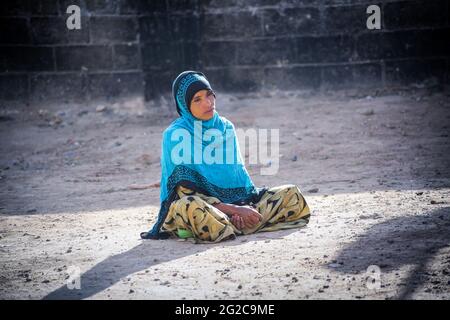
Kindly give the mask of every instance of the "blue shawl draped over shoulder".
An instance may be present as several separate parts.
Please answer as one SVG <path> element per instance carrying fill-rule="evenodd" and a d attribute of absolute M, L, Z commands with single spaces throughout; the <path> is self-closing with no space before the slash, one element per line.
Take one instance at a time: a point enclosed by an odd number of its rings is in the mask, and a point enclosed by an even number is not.
<path fill-rule="evenodd" d="M 205 121 L 199 120 L 192 115 L 186 103 L 186 93 L 190 85 L 198 81 L 208 82 L 202 73 L 191 71 L 181 73 L 174 82 L 172 88 L 173 94 L 181 117 L 172 122 L 170 126 L 164 131 L 162 140 L 160 198 L 161 203 L 157 221 L 149 232 L 142 233 L 141 238 L 156 239 L 166 238 L 169 236 L 160 230 L 167 215 L 171 203 L 178 199 L 176 188 L 181 185 L 206 195 L 215 197 L 224 203 L 245 204 L 257 201 L 261 189 L 255 187 L 246 169 L 240 153 L 239 146 L 233 124 L 225 118 L 218 115 L 216 111 L 211 119 Z"/>

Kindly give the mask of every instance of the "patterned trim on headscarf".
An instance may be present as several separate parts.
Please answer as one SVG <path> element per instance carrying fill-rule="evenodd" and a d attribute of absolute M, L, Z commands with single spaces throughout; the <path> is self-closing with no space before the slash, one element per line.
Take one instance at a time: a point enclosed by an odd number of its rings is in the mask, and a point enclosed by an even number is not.
<path fill-rule="evenodd" d="M 184 110 L 188 112 L 188 107 L 186 104 L 185 100 L 187 88 L 193 83 L 197 81 L 198 81 L 198 75 L 194 74 L 188 74 L 187 76 L 181 79 L 177 93 L 177 102 L 186 109 Z"/>
<path fill-rule="evenodd" d="M 209 182 L 206 178 L 197 172 L 187 167 L 182 165 L 178 165 L 174 170 L 168 180 L 167 185 L 167 190 L 175 190 L 180 181 L 189 181 L 198 186 L 202 186 L 201 188 L 207 196 L 208 195 L 213 196 L 225 203 L 235 203 L 248 200 L 249 195 L 255 195 L 256 191 L 255 187 L 222 188 Z"/>

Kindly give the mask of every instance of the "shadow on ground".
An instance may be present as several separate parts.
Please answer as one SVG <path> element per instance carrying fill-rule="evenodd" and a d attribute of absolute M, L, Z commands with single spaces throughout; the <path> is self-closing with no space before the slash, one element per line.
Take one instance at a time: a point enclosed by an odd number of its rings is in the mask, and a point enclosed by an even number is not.
<path fill-rule="evenodd" d="M 365 272 L 369 266 L 376 265 L 384 272 L 394 271 L 405 265 L 415 265 L 404 281 L 405 285 L 399 292 L 397 299 L 410 299 L 414 291 L 423 285 L 428 279 L 427 265 L 433 258 L 438 251 L 450 245 L 450 207 L 444 207 L 419 216 L 400 217 L 388 220 L 370 227 L 367 232 L 361 235 L 359 239 L 346 247 L 337 254 L 337 263 L 329 266 L 342 273 L 356 273 Z M 450 264 L 450 258 L 446 262 Z"/>
<path fill-rule="evenodd" d="M 196 254 L 218 247 L 238 246 L 243 244 L 243 241 L 264 241 L 268 239 L 273 239 L 282 238 L 301 229 L 290 229 L 274 232 L 266 232 L 238 237 L 234 240 L 224 242 L 215 244 L 198 244 L 194 245 L 189 242 L 180 242 L 173 239 L 163 240 L 143 240 L 142 243 L 127 251 L 110 257 L 99 263 L 81 275 L 80 278 L 81 289 L 70 289 L 65 285 L 52 292 L 43 298 L 45 300 L 65 300 L 86 299 L 104 290 L 118 282 L 129 275 L 147 269 L 156 265 Z"/>

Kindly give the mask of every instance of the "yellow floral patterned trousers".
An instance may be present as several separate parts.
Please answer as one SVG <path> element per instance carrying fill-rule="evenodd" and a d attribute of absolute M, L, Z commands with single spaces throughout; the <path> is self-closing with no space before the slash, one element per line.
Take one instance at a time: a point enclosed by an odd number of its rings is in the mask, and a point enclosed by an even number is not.
<path fill-rule="evenodd" d="M 236 235 L 249 234 L 262 231 L 270 231 L 302 227 L 309 223 L 310 210 L 305 200 L 298 187 L 294 185 L 283 185 L 266 190 L 260 200 L 252 206 L 262 215 L 262 219 L 258 224 L 251 228 L 246 228 L 239 230 L 232 224 L 229 217 L 224 213 L 212 205 L 220 203 L 217 198 L 209 197 L 186 188 L 182 187 L 177 187 L 177 192 L 180 199 L 172 202 L 168 214 L 162 227 L 162 231 L 169 232 L 176 237 L 178 229 L 182 229 L 190 231 L 197 242 L 218 242 L 229 239 L 234 239 Z"/>

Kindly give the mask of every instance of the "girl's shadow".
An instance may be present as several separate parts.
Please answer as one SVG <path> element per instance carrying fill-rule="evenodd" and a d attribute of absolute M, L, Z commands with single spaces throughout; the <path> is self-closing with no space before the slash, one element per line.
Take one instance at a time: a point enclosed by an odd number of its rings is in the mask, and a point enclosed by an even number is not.
<path fill-rule="evenodd" d="M 61 299 L 67 300 L 72 299 L 84 299 L 92 296 L 106 289 L 127 276 L 136 272 L 144 270 L 156 265 L 184 257 L 196 254 L 216 247 L 237 246 L 249 241 L 264 241 L 268 239 L 273 239 L 285 237 L 289 234 L 300 230 L 298 229 L 289 229 L 273 232 L 264 232 L 243 236 L 239 236 L 235 239 L 222 242 L 215 244 L 195 244 L 188 242 L 180 242 L 173 239 L 163 240 L 143 240 L 142 243 L 123 253 L 112 256 L 99 263 L 89 270 L 84 273 L 80 276 L 80 289 L 70 289 L 68 285 L 64 285 L 49 294 L 42 299 L 46 300 Z"/>

